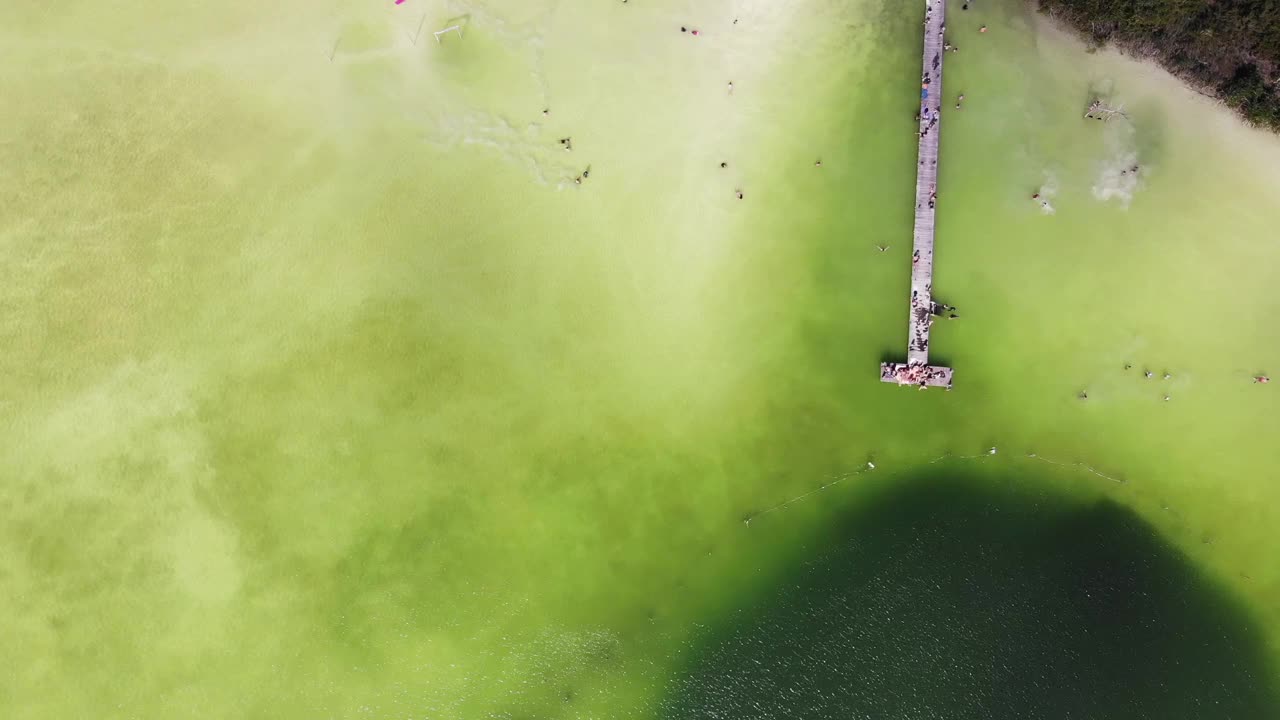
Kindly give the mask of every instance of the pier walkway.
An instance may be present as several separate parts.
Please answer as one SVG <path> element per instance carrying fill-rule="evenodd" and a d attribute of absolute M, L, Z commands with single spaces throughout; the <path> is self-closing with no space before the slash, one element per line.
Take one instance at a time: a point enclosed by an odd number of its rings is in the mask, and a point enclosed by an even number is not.
<path fill-rule="evenodd" d="M 935 228 L 935 207 L 937 199 L 937 163 L 939 150 L 944 51 L 944 33 L 946 0 L 929 0 L 924 27 L 917 177 L 915 193 L 914 225 L 907 363 L 882 363 L 881 368 L 881 381 L 907 385 L 951 387 L 952 368 L 937 367 L 928 365 L 930 331 L 935 307 L 932 298 Z"/>

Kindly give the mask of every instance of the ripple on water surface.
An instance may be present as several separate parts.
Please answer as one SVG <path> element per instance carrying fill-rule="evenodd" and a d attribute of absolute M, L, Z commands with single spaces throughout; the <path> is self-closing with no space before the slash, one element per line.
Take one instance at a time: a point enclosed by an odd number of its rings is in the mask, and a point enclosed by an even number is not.
<path fill-rule="evenodd" d="M 663 704 L 665 718 L 1161 718 L 1255 718 L 1280 716 L 1280 706 L 1264 650 L 1246 612 L 1133 513 L 1109 501 L 1087 503 L 953 477 L 925 477 L 881 494 L 842 520 L 829 547 L 781 580 L 770 598 L 737 612 L 696 644 Z"/>

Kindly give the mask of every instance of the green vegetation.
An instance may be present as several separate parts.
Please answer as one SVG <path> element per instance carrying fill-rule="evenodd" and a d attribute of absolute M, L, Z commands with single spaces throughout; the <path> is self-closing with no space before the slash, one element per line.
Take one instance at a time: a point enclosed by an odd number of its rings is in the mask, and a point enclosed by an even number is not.
<path fill-rule="evenodd" d="M 1280 95 L 1277 80 L 1280 69 L 1280 3 L 1270 0 L 1244 0 L 1226 3 L 1204 2 L 1200 0 L 1041 0 L 1042 10 L 1071 24 L 1099 43 L 1112 41 L 1133 52 L 1158 58 L 1168 70 L 1209 90 L 1251 122 L 1280 132 Z"/>

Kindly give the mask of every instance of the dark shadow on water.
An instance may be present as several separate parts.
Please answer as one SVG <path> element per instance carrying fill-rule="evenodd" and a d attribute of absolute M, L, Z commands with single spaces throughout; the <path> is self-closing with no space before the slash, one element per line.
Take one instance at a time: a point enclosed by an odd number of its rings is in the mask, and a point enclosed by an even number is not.
<path fill-rule="evenodd" d="M 1159 165 L 1165 157 L 1168 120 L 1163 106 L 1153 101 L 1145 101 L 1135 107 L 1133 113 L 1136 131 L 1136 149 L 1139 161 L 1144 164 Z"/>
<path fill-rule="evenodd" d="M 879 357 L 881 363 L 899 363 L 906 362 L 906 353 L 904 348 L 899 348 L 889 349 L 885 348 L 880 352 Z M 903 345 L 905 346 L 906 342 L 904 339 Z"/>
<path fill-rule="evenodd" d="M 1125 719 L 1280 718 L 1280 706 L 1261 636 L 1241 606 L 1133 513 L 1111 502 L 1085 503 L 1036 491 L 1008 489 L 1033 485 L 952 475 L 900 483 L 862 504 L 837 524 L 827 548 L 778 581 L 771 596 L 717 623 L 694 646 L 664 699 L 662 717 L 672 719 L 854 718 L 1026 720 L 1036 718 Z"/>

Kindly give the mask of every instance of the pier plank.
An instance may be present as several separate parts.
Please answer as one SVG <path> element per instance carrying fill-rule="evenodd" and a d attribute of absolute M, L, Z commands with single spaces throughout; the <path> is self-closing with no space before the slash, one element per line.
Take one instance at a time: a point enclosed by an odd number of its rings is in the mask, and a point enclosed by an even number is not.
<path fill-rule="evenodd" d="M 881 379 L 886 382 L 927 386 L 951 387 L 952 369 L 928 365 L 932 300 L 937 192 L 937 168 L 940 140 L 943 66 L 945 58 L 944 37 L 946 0 L 929 0 L 926 5 L 922 58 L 921 105 L 913 235 L 913 244 L 907 364 L 883 363 L 881 367 Z"/>

